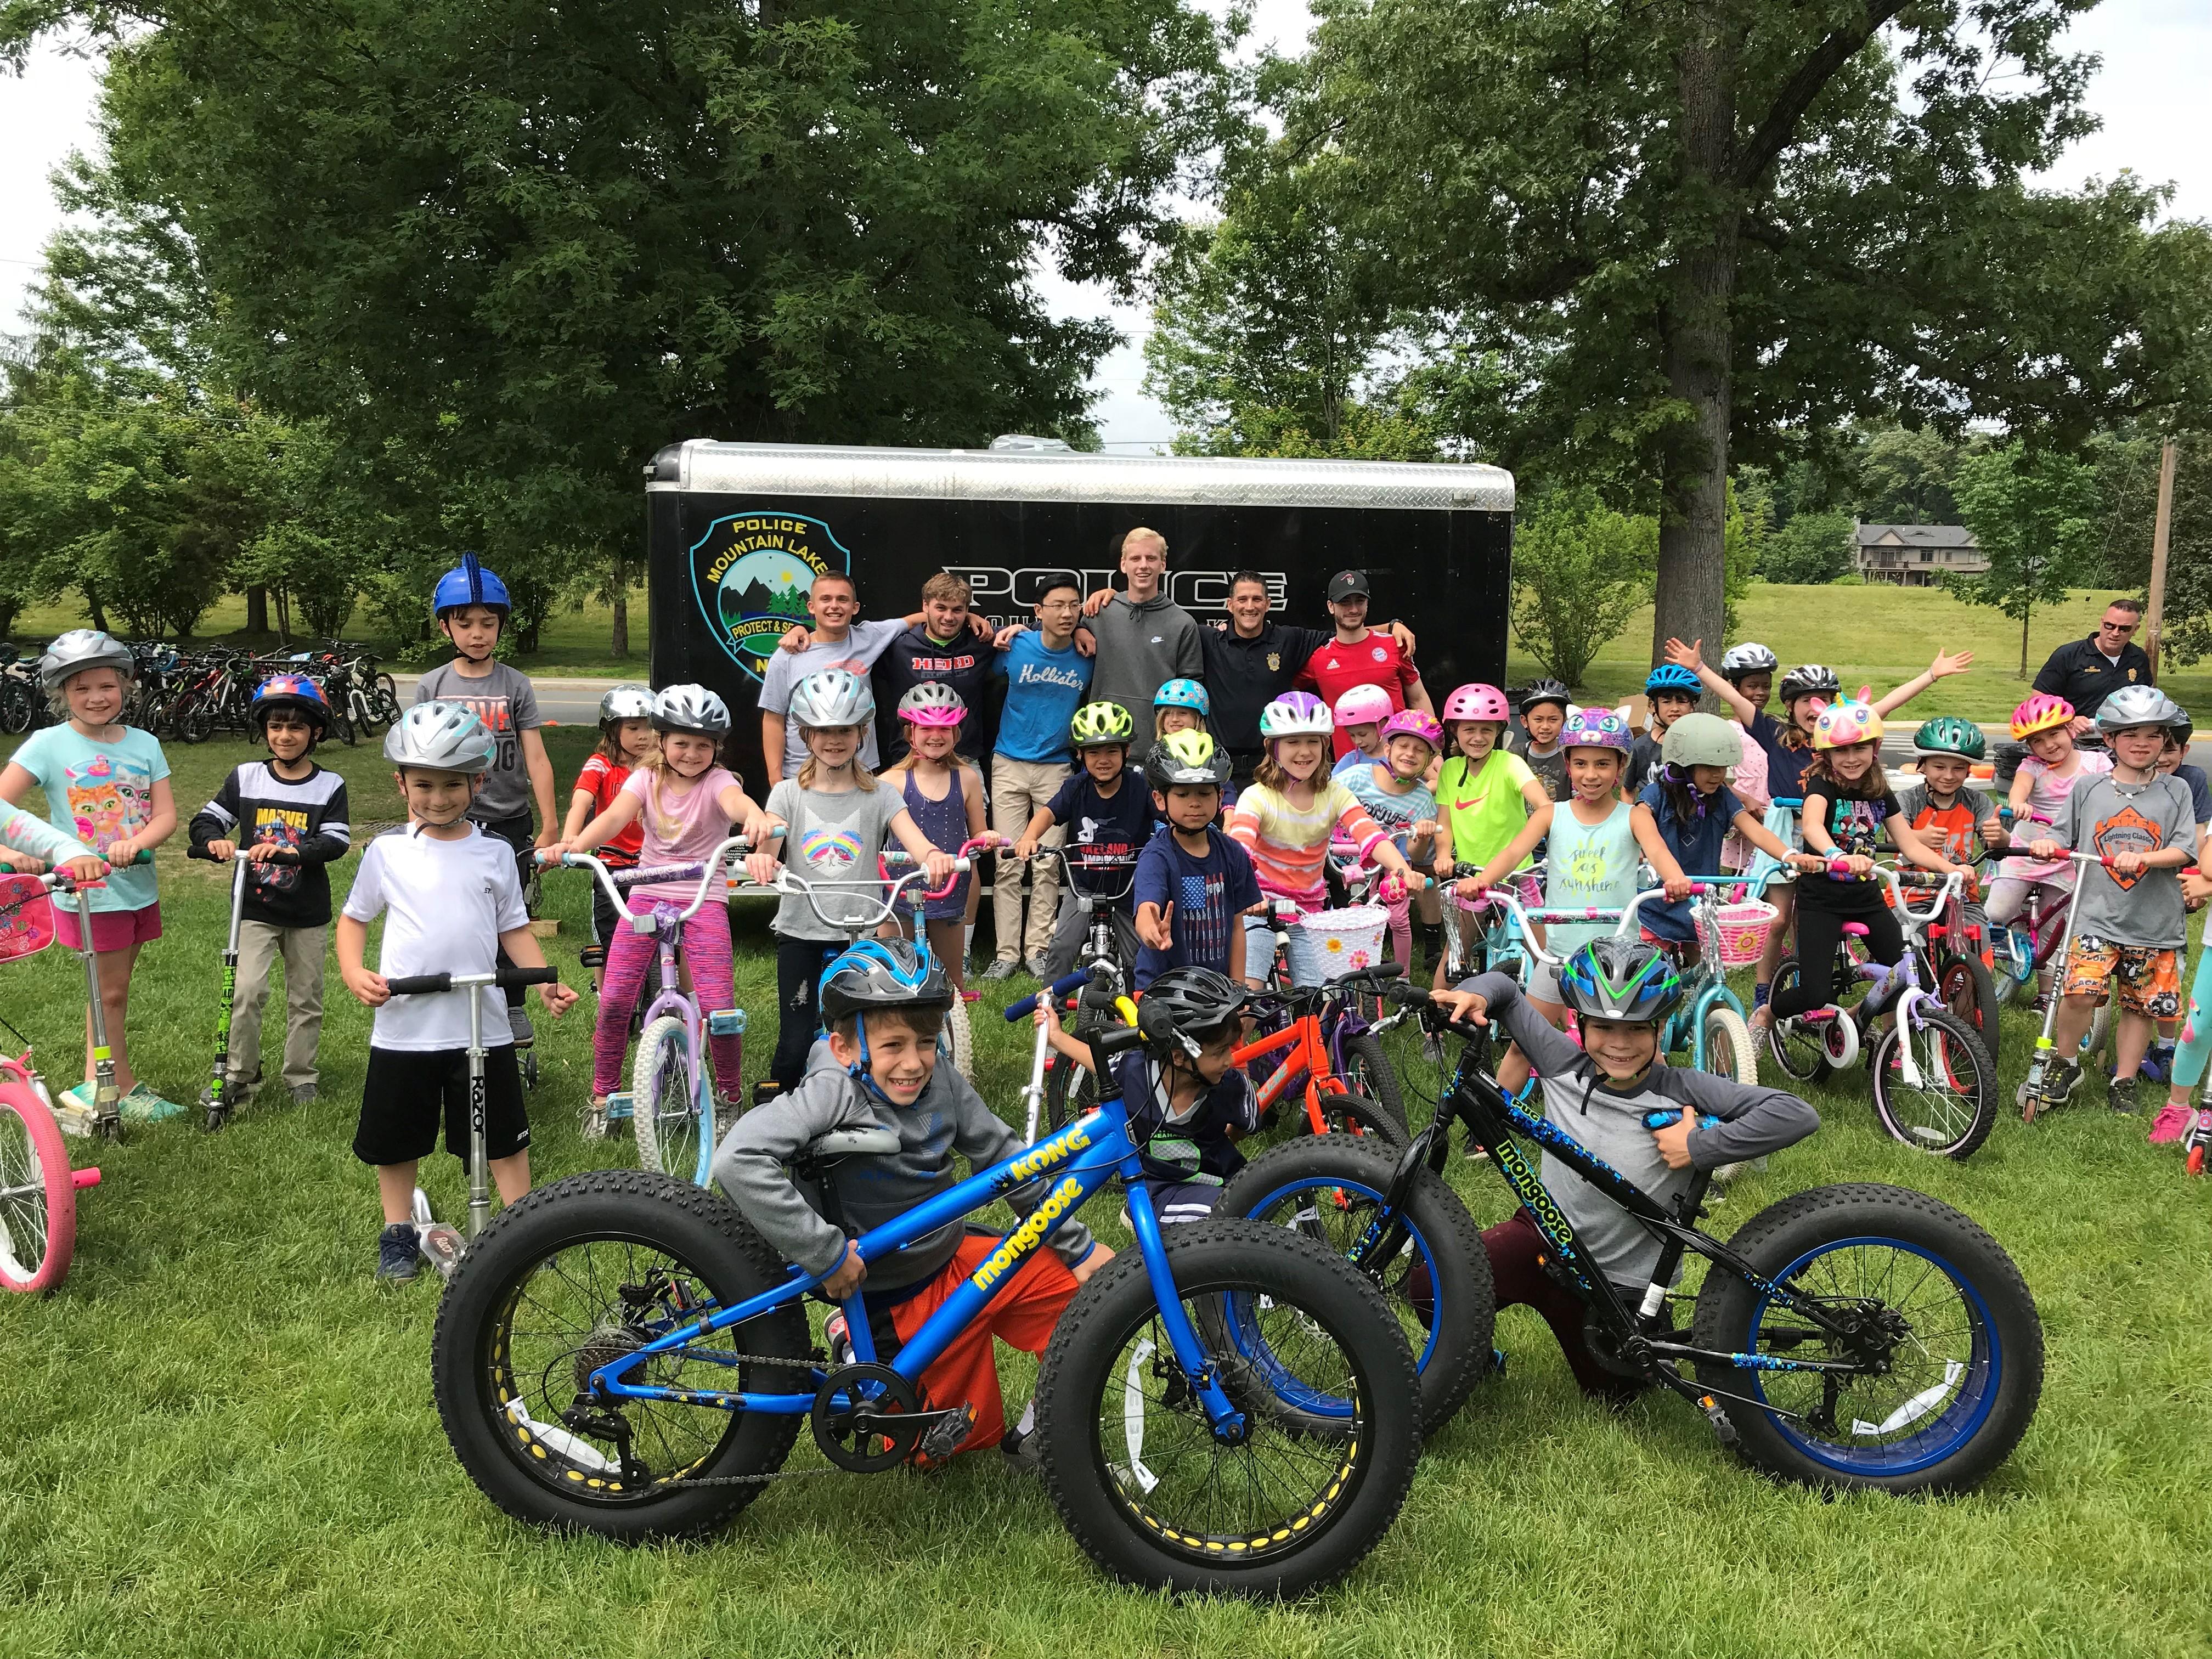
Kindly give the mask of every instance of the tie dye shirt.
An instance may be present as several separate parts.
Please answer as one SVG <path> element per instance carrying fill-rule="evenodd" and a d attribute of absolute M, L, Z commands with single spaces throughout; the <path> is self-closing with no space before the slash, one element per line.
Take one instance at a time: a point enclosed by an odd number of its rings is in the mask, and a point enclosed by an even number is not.
<path fill-rule="evenodd" d="M 11 759 L 35 777 L 46 799 L 48 823 L 104 857 L 115 843 L 143 830 L 153 817 L 155 785 L 171 772 L 159 742 L 146 731 L 125 726 L 121 738 L 113 744 L 91 741 L 66 722 L 37 731 L 17 749 Z M 102 886 L 90 890 L 91 908 L 97 911 L 135 911 L 155 904 L 159 896 L 151 865 L 115 870 Z"/>
<path fill-rule="evenodd" d="M 1291 898 L 1307 909 L 1320 909 L 1327 902 L 1323 862 L 1333 831 L 1364 860 L 1386 836 L 1342 778 L 1329 777 L 1316 786 L 1311 806 L 1298 809 L 1283 793 L 1255 783 L 1239 795 L 1227 818 L 1227 833 L 1249 854 L 1261 889 L 1270 894 Z"/>
<path fill-rule="evenodd" d="M 878 875 L 878 855 L 885 844 L 891 822 L 906 810 L 899 791 L 878 782 L 874 790 L 832 793 L 802 788 L 788 777 L 771 791 L 765 810 L 789 826 L 783 842 L 783 861 L 795 872 L 811 880 L 835 882 L 874 881 Z M 781 898 L 773 929 L 782 937 L 831 942 L 847 938 L 847 930 L 832 923 L 861 919 L 878 910 L 882 889 L 860 886 L 841 892 L 826 889 L 816 897 L 821 915 L 804 894 L 787 894 Z"/>

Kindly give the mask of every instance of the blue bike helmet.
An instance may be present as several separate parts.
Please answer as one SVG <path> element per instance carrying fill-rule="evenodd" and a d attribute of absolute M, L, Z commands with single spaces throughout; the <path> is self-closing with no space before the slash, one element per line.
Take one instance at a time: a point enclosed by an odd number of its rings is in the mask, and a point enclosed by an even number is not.
<path fill-rule="evenodd" d="M 1185 678 L 1170 678 L 1161 684 L 1155 695 L 1154 702 L 1155 710 L 1170 708 L 1182 708 L 1193 710 L 1203 720 L 1210 716 L 1210 698 L 1205 688 L 1194 680 Z"/>
<path fill-rule="evenodd" d="M 1673 664 L 1662 664 L 1653 669 L 1647 678 L 1644 686 L 1646 696 L 1660 692 L 1678 692 L 1695 696 L 1702 695 L 1704 688 L 1698 676 L 1689 669 Z"/>
<path fill-rule="evenodd" d="M 327 732 L 331 710 L 324 694 L 312 678 L 301 673 L 283 672 L 267 678 L 253 693 L 249 708 L 249 721 L 256 730 L 264 730 L 269 717 L 280 711 L 295 714 L 309 724 L 319 738 Z"/>
<path fill-rule="evenodd" d="M 434 592 L 434 613 L 441 618 L 451 611 L 478 604 L 494 611 L 504 620 L 511 614 L 512 605 L 507 588 L 496 574 L 481 565 L 474 551 L 464 552 L 463 563 L 441 576 Z"/>
<path fill-rule="evenodd" d="M 1656 1023 L 1666 1018 L 1680 1002 L 1683 989 L 1672 962 L 1661 949 L 1638 939 L 1608 934 L 1587 942 L 1571 953 L 1559 972 L 1562 1000 L 1581 1017 L 1613 1021 Z"/>

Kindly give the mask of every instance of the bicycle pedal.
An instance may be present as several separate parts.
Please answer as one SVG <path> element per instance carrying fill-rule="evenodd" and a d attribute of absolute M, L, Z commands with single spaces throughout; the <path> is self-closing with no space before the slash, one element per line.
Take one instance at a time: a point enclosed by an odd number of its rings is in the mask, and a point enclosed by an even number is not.
<path fill-rule="evenodd" d="M 973 1404 L 963 1402 L 962 1406 L 927 1413 L 935 1419 L 920 1438 L 908 1461 L 916 1468 L 927 1471 L 945 1462 L 970 1436 L 979 1416 Z"/>
<path fill-rule="evenodd" d="M 1739 1439 L 1738 1432 L 1718 1400 L 1711 1395 L 1700 1395 L 1698 1402 L 1707 1416 L 1719 1442 L 1725 1446 L 1734 1446 Z"/>
<path fill-rule="evenodd" d="M 747 1012 L 741 1009 L 726 1009 L 708 1012 L 705 1018 L 707 1034 L 711 1037 L 743 1036 L 747 1029 Z"/>
<path fill-rule="evenodd" d="M 610 1121 L 631 1119 L 634 1115 L 634 1097 L 627 1092 L 610 1093 L 606 1098 L 605 1115 Z"/>

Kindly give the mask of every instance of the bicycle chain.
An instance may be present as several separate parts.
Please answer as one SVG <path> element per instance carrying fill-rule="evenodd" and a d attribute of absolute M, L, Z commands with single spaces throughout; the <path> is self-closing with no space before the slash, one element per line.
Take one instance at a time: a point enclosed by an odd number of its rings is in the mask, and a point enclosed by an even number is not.
<path fill-rule="evenodd" d="M 680 1479 L 666 1483 L 670 1488 L 695 1488 L 763 1485 L 780 1480 L 842 1474 L 848 1472 L 833 1467 L 811 1469 L 781 1470 L 754 1475 Z M 797 1369 L 810 1369 L 818 1362 L 815 1358 L 796 1358 L 783 1356 L 738 1353 L 732 1357 L 738 1363 Z"/>

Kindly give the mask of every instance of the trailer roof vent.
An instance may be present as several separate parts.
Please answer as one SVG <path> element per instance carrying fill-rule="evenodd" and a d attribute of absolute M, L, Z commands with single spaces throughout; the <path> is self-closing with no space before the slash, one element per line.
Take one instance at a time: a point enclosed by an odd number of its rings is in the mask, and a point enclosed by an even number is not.
<path fill-rule="evenodd" d="M 1060 439 L 1022 434 L 1004 434 L 994 438 L 989 447 L 990 453 L 1071 455 L 1076 453 L 1067 442 Z"/>

